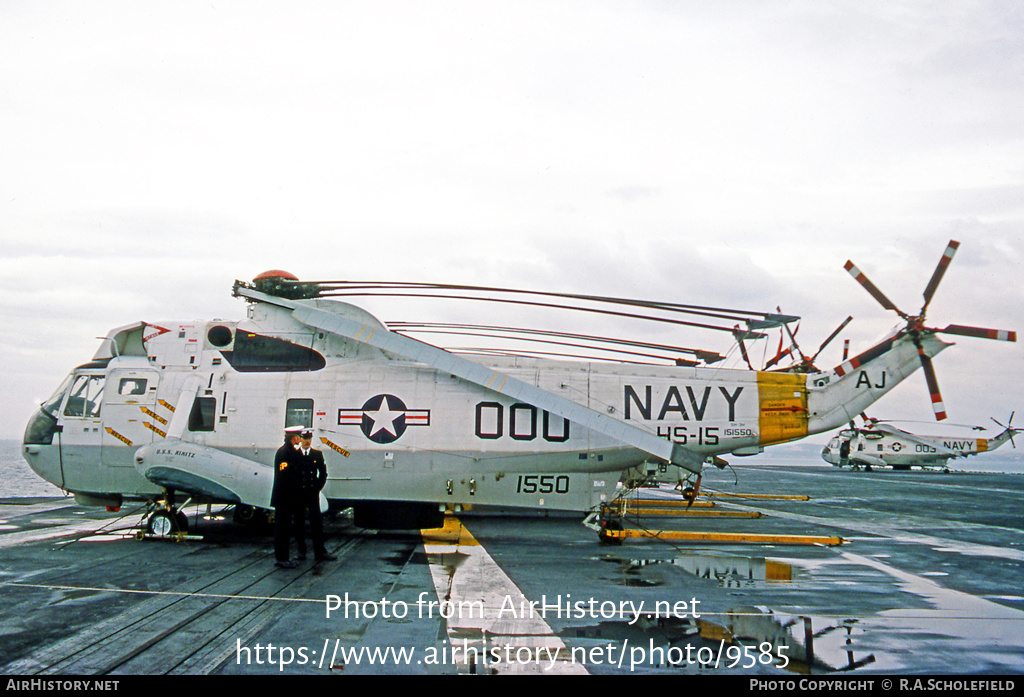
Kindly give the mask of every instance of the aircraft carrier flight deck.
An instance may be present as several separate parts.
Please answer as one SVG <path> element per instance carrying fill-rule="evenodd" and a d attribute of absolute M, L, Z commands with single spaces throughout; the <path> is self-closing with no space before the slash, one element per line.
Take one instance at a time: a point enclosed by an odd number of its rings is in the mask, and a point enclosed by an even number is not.
<path fill-rule="evenodd" d="M 695 506 L 665 506 L 668 490 L 641 490 L 630 504 L 617 544 L 602 544 L 579 516 L 469 512 L 452 517 L 443 529 L 402 532 L 361 530 L 342 514 L 326 521 L 328 548 L 338 559 L 317 566 L 308 560 L 292 571 L 275 568 L 271 532 L 233 523 L 229 511 L 189 508 L 190 538 L 138 539 L 139 510 L 114 513 L 76 506 L 70 497 L 0 499 L 0 583 L 0 668 L 6 675 L 501 674 L 517 673 L 749 675 L 786 677 L 811 674 L 1020 674 L 1024 662 L 1024 475 L 962 472 L 849 472 L 821 466 L 752 465 L 707 473 Z"/>

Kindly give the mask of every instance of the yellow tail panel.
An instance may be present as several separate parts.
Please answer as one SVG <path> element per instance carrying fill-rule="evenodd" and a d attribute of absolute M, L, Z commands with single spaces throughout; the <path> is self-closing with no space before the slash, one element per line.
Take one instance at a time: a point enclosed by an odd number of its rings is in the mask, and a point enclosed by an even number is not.
<path fill-rule="evenodd" d="M 806 376 L 798 374 L 758 372 L 758 380 L 760 444 L 767 444 L 784 442 L 804 437 L 808 434 L 808 393 L 806 387 Z"/>

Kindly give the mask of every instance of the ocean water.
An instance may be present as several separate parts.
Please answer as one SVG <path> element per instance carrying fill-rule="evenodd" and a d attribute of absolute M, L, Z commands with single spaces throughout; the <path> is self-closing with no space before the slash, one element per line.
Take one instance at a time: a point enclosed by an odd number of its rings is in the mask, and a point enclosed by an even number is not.
<path fill-rule="evenodd" d="M 64 491 L 40 478 L 29 466 L 22 455 L 21 449 L 22 445 L 20 441 L 12 440 L 0 440 L 0 498 L 55 496 L 64 496 Z"/>

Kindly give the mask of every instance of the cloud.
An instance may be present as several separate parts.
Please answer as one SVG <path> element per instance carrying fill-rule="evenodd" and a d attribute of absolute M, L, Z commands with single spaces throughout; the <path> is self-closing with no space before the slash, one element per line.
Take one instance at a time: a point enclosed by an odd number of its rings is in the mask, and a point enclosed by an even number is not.
<path fill-rule="evenodd" d="M 98 335 L 133 320 L 241 316 L 245 305 L 229 296 L 231 282 L 271 268 L 286 268 L 305 278 L 415 279 L 608 294 L 801 314 L 800 341 L 816 346 L 848 313 L 856 317 L 845 334 L 862 347 L 896 323 L 841 268 L 851 258 L 904 310 L 917 311 L 923 286 L 949 238 L 964 242 L 931 308 L 932 320 L 1020 329 L 1024 156 L 1024 47 L 1021 10 L 1002 2 L 958 5 L 695 3 L 314 3 L 301 5 L 190 3 L 154 7 L 115 1 L 101 6 L 6 4 L 0 15 L 0 117 L 5 125 L 0 174 L 0 320 L 5 328 L 1 390 L 11 407 L 0 422 L 0 436 L 17 437 L 36 397 L 43 398 L 70 368 L 92 356 Z M 1021 368 L 1019 347 L 962 339 L 936 361 L 949 408 L 1010 411 L 1014 395 L 970 386 L 985 374 L 1012 385 Z M 407 319 L 471 311 L 407 304 L 380 314 Z"/>

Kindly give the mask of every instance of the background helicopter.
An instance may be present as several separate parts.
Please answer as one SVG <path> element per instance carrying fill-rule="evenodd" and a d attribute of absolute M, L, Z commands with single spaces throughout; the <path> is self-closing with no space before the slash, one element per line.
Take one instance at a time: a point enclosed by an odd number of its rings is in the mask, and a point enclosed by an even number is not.
<path fill-rule="evenodd" d="M 723 455 L 754 455 L 769 446 L 832 430 L 863 410 L 948 346 L 923 324 L 924 310 L 886 339 L 828 372 L 772 372 L 718 368 L 719 354 L 678 346 L 508 327 L 398 323 L 386 325 L 359 307 L 333 298 L 378 293 L 415 297 L 482 297 L 497 305 L 570 310 L 732 332 L 742 322 L 748 335 L 798 319 L 778 314 L 609 297 L 434 284 L 301 281 L 285 272 L 267 272 L 250 283 L 235 282 L 234 294 L 249 303 L 246 320 L 138 322 L 110 330 L 93 359 L 74 370 L 27 424 L 23 452 L 35 472 L 88 504 L 118 507 L 125 499 L 163 503 L 150 517 L 151 529 L 168 531 L 186 526 L 177 497 L 235 504 L 238 512 L 268 508 L 273 473 L 271 463 L 285 426 L 314 428 L 327 456 L 329 479 L 324 494 L 333 505 L 353 507 L 359 526 L 408 528 L 436 526 L 444 509 L 470 505 L 491 505 L 586 512 L 614 498 L 621 480 L 627 487 L 650 479 L 695 484 L 706 462 L 724 466 Z M 448 351 L 406 335 L 417 331 L 527 336 L 565 345 L 598 344 L 605 350 L 630 353 L 631 358 L 605 362 L 572 360 L 538 351 Z M 1014 341 L 1015 333 L 959 327 L 955 333 Z M 951 255 L 946 253 L 926 291 L 926 305 Z"/>
<path fill-rule="evenodd" d="M 868 418 L 863 428 L 852 427 L 843 430 L 826 445 L 822 452 L 823 459 L 837 467 L 849 467 L 854 470 L 872 471 L 875 467 L 890 467 L 895 470 L 909 470 L 913 468 L 948 470 L 949 460 L 993 451 L 1009 441 L 1016 447 L 1012 437 L 1021 431 L 1012 427 L 1013 413 L 1010 418 L 1005 426 L 994 419 L 991 419 L 1004 430 L 993 438 L 959 437 L 914 434 L 883 421 Z M 986 430 L 981 427 L 970 427 L 974 430 Z"/>

